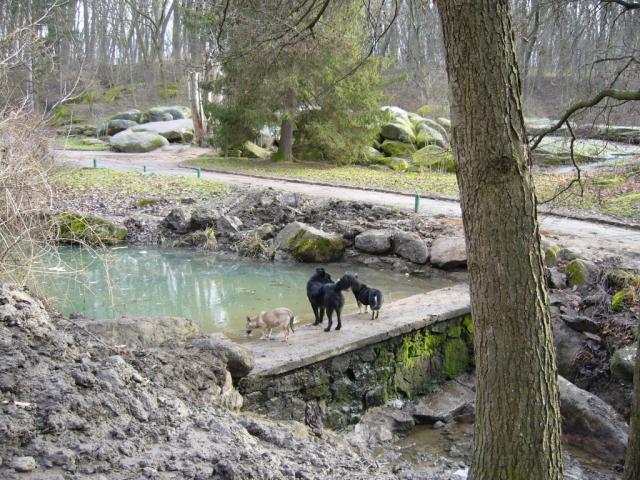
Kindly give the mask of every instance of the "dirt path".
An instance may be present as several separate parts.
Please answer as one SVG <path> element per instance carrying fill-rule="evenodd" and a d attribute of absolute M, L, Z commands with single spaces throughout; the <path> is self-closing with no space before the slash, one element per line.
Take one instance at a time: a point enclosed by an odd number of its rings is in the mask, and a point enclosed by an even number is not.
<path fill-rule="evenodd" d="M 609 225 L 601 223 L 544 215 L 539 216 L 542 234 L 555 239 L 560 243 L 571 247 L 576 253 L 594 258 L 600 258 L 611 254 L 623 256 L 627 265 L 640 269 L 640 230 Z M 61 162 L 72 165 L 90 167 L 95 157 L 99 166 L 121 170 L 142 171 L 144 165 L 152 172 L 163 175 L 194 176 L 193 170 L 179 167 L 180 162 L 209 152 L 205 149 L 171 145 L 159 151 L 146 154 L 123 154 L 106 151 L 55 151 L 56 159 Z M 412 196 L 404 194 L 384 193 L 346 187 L 329 186 L 304 183 L 293 180 L 258 178 L 240 174 L 215 172 L 201 172 L 204 178 L 235 185 L 268 188 L 300 193 L 319 198 L 350 200 L 395 207 L 408 210 L 413 209 L 414 201 Z M 430 216 L 461 217 L 460 207 L 457 202 L 446 200 L 422 199 L 420 209 L 421 215 Z"/>

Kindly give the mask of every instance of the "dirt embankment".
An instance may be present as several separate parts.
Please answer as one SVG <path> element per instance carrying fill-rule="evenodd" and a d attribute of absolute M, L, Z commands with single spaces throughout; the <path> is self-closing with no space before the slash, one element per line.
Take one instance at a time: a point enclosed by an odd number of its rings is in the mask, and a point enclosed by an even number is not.
<path fill-rule="evenodd" d="M 305 426 L 292 422 L 276 422 L 246 414 L 233 413 L 224 407 L 225 402 L 237 406 L 226 365 L 213 352 L 177 343 L 161 348 L 134 350 L 110 345 L 64 319 L 50 316 L 39 301 L 20 288 L 2 285 L 0 289 L 0 436 L 0 478 L 58 479 L 63 478 L 129 479 L 134 478 L 302 479 L 351 478 L 392 478 L 364 452 L 358 452 L 328 432 L 320 439 L 309 433 Z"/>

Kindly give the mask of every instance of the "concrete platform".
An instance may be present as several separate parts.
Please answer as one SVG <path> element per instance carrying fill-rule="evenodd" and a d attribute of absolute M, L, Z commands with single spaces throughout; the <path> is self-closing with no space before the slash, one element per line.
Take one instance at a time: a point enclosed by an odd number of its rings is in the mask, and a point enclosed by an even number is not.
<path fill-rule="evenodd" d="M 342 329 L 338 331 L 333 330 L 336 324 L 335 317 L 332 332 L 324 332 L 327 322 L 326 317 L 321 327 L 309 325 L 299 326 L 289 338 L 289 345 L 283 342 L 280 334 L 269 340 L 258 340 L 242 344 L 252 352 L 257 363 L 249 376 L 260 376 L 277 375 L 316 363 L 320 361 L 398 336 L 440 321 L 447 320 L 467 314 L 470 308 L 468 284 L 459 284 L 451 287 L 435 290 L 425 294 L 416 295 L 384 305 L 377 320 L 370 321 L 370 315 L 360 314 L 345 315 L 342 319 Z"/>

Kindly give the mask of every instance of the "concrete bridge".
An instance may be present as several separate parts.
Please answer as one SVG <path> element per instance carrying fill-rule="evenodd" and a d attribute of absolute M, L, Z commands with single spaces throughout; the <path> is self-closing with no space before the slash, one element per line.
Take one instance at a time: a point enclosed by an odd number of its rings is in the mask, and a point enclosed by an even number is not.
<path fill-rule="evenodd" d="M 378 319 L 371 321 L 369 315 L 357 314 L 343 316 L 342 330 L 325 333 L 321 327 L 301 326 L 290 337 L 290 346 L 278 340 L 258 340 L 244 344 L 255 356 L 256 365 L 251 374 L 240 381 L 239 389 L 244 396 L 246 408 L 277 418 L 304 421 L 308 402 L 317 402 L 325 425 L 334 428 L 357 422 L 366 409 L 383 403 L 394 398 L 410 398 L 417 394 L 428 393 L 434 384 L 458 375 L 473 364 L 473 325 L 470 318 L 468 285 L 460 284 L 414 296 L 384 306 Z"/>

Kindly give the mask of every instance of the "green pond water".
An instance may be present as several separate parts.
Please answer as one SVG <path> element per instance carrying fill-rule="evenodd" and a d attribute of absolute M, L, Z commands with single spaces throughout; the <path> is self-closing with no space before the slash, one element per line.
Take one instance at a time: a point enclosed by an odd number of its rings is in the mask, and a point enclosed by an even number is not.
<path fill-rule="evenodd" d="M 306 296 L 306 282 L 316 267 L 310 264 L 268 263 L 230 256 L 205 254 L 191 250 L 120 248 L 91 251 L 78 248 L 66 247 L 59 250 L 58 255 L 42 261 L 40 266 L 44 272 L 44 290 L 52 305 L 63 314 L 80 313 L 86 317 L 99 319 L 142 316 L 182 316 L 198 321 L 205 332 L 222 331 L 236 338 L 242 336 L 246 315 L 255 315 L 261 310 L 284 306 L 293 309 L 299 322 L 313 321 L 313 315 Z M 357 272 L 362 281 L 383 291 L 386 303 L 412 295 L 451 285 L 450 281 L 443 279 L 426 279 L 345 264 L 332 264 L 325 267 L 336 281 L 345 272 Z M 352 294 L 347 291 L 344 313 L 357 312 L 357 306 Z"/>

